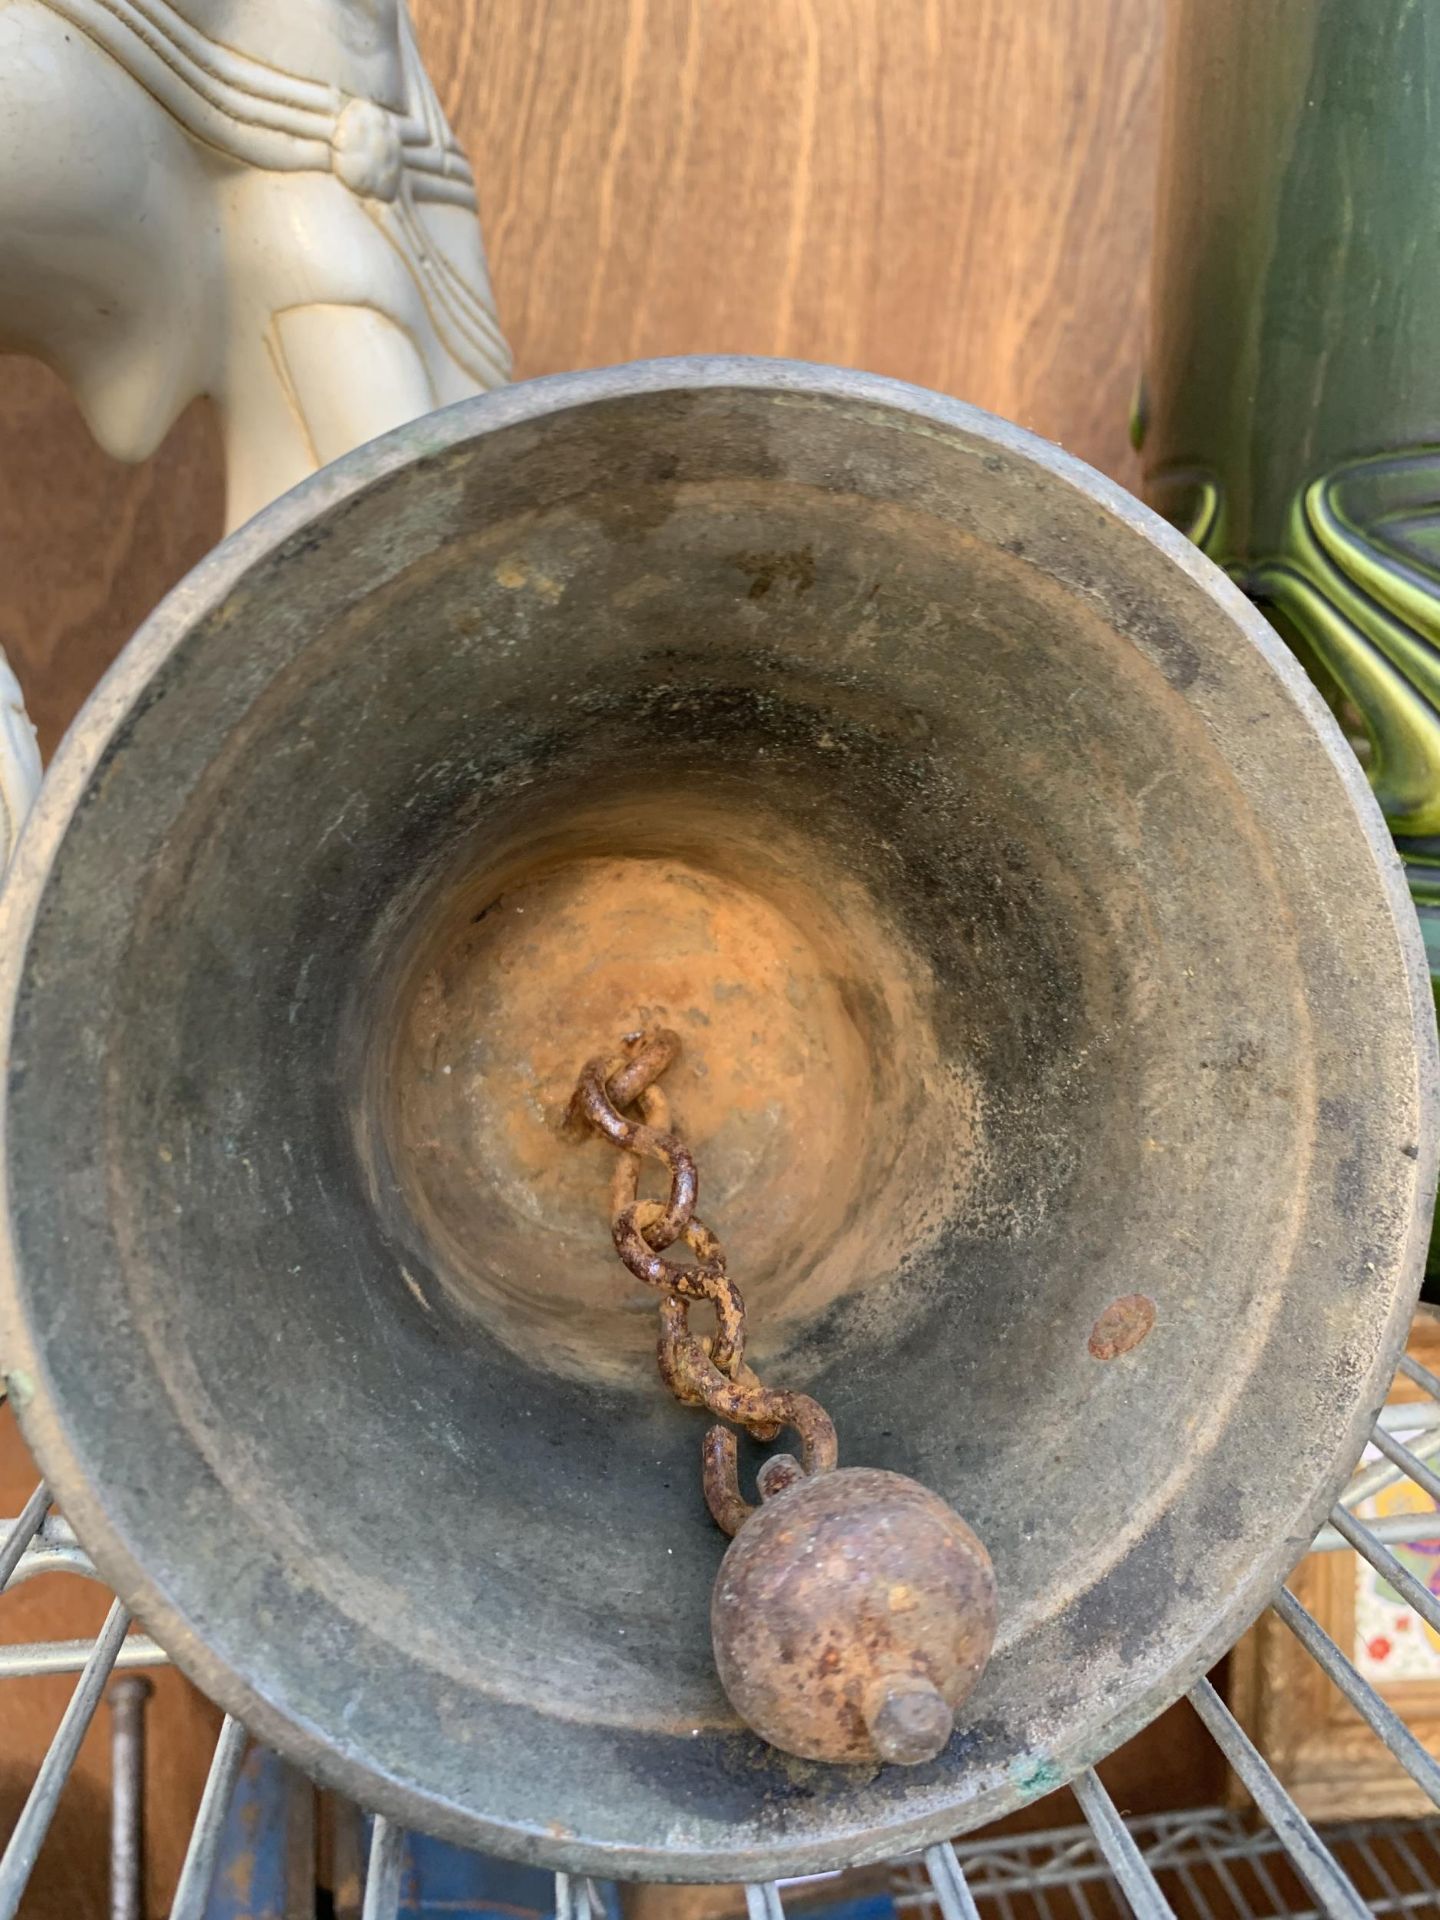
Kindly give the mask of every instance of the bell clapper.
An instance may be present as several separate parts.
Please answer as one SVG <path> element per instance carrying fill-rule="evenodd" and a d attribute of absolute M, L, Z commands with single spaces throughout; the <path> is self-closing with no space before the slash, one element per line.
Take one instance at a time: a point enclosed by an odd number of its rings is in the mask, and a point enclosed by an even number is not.
<path fill-rule="evenodd" d="M 570 1108 L 570 1125 L 595 1129 L 621 1151 L 612 1191 L 614 1247 L 630 1273 L 661 1291 L 658 1369 L 676 1399 L 720 1416 L 703 1441 L 703 1485 L 709 1512 L 731 1538 L 712 1595 L 712 1638 L 717 1671 L 733 1707 L 756 1733 L 781 1750 L 810 1760 L 917 1765 L 938 1757 L 954 1731 L 954 1713 L 979 1680 L 995 1640 L 996 1588 L 989 1556 L 979 1539 L 942 1498 L 905 1476 L 879 1469 L 839 1467 L 835 1428 L 823 1408 L 807 1394 L 764 1386 L 745 1361 L 746 1309 L 719 1242 L 696 1215 L 698 1176 L 692 1155 L 670 1128 L 668 1104 L 657 1082 L 679 1052 L 678 1035 L 659 1026 L 626 1036 L 621 1051 L 585 1066 Z M 800 1456 L 773 1454 L 758 1470 L 759 1506 L 748 1502 L 739 1485 L 736 1426 L 765 1443 L 790 1430 L 801 1440 Z M 640 1163 L 647 1156 L 667 1167 L 671 1189 L 664 1203 L 637 1199 Z M 699 1336 L 689 1328 L 690 1303 L 709 1300 L 717 1319 L 714 1333 Z M 682 1240 L 695 1258 L 687 1267 L 661 1257 Z"/>

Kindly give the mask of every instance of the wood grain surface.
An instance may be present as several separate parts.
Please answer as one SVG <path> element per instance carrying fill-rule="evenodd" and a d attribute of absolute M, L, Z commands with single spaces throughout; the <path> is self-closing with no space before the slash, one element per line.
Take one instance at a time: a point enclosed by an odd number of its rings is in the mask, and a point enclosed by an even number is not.
<path fill-rule="evenodd" d="M 475 0 L 415 0 L 416 24 L 443 102 L 475 162 L 495 281 L 522 375 L 697 350 L 789 355 L 868 368 L 935 387 L 1019 419 L 1121 477 L 1130 472 L 1125 416 L 1138 363 L 1141 296 L 1148 258 L 1162 5 L 1155 0 L 624 0 L 551 0 L 504 7 Z"/>
<path fill-rule="evenodd" d="M 438 91 L 475 164 L 496 291 L 521 376 L 658 354 L 727 350 L 855 364 L 932 386 L 1017 418 L 1127 482 L 1135 478 L 1124 429 L 1138 359 L 1154 173 L 1161 0 L 580 0 L 415 0 L 417 27 Z M 58 380 L 33 361 L 0 359 L 0 639 L 20 675 L 47 754 L 87 691 L 147 611 L 217 537 L 221 513 L 218 439 L 206 405 L 192 407 L 151 462 L 128 470 L 97 451 Z M 162 1912 L 202 1776 L 213 1718 L 173 1674 L 152 1703 L 154 1766 L 150 1804 L 153 1911 Z M 104 1912 L 105 1735 L 94 1732 L 25 1912 L 84 1920 Z M 1208 1751 L 1179 1711 L 1161 1735 L 1117 1758 L 1116 1787 L 1130 1804 L 1173 1805 L 1216 1790 Z M 58 1717 L 66 1682 L 0 1683 L 0 1830 Z M 76 1582 L 51 1581 L 0 1608 L 0 1634 L 71 1635 L 98 1623 L 101 1597 Z M 0 1510 L 14 1511 L 30 1474 L 11 1426 L 0 1420 Z"/>

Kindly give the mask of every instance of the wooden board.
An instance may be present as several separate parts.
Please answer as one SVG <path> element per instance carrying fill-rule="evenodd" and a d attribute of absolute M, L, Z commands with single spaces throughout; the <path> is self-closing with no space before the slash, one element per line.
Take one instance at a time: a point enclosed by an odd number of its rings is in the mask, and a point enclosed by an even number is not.
<path fill-rule="evenodd" d="M 1121 477 L 1132 474 L 1125 423 L 1137 367 L 1150 228 L 1162 5 L 1152 0 L 788 0 L 568 0 L 527 6 L 415 0 L 416 24 L 444 105 L 475 162 L 496 289 L 522 374 L 702 350 L 790 355 L 864 367 L 942 389 L 1022 421 Z"/>
<path fill-rule="evenodd" d="M 937 387 L 1023 421 L 1128 482 L 1135 478 L 1124 425 L 1138 362 L 1154 168 L 1162 1 L 1157 0 L 600 0 L 416 0 L 417 27 L 440 94 L 475 163 L 497 295 L 521 376 L 657 354 L 713 350 L 781 354 L 854 364 Z M 152 462 L 130 470 L 98 453 L 58 381 L 36 362 L 0 358 L 0 639 L 22 678 L 48 754 L 88 689 L 147 611 L 217 537 L 221 513 L 218 439 L 206 405 L 192 407 Z M 151 1705 L 155 1771 L 150 1807 L 155 1911 L 162 1911 L 199 1786 L 211 1719 L 173 1675 Z M 26 1912 L 85 1920 L 104 1911 L 105 1736 L 94 1733 Z M 1127 1804 L 1181 1804 L 1207 1790 L 1209 1753 L 1183 1717 L 1116 1767 Z M 0 1830 L 57 1719 L 67 1683 L 52 1680 L 0 1693 Z M 104 1602 L 86 1588 L 54 1582 L 24 1599 L 26 1630 L 64 1636 L 94 1626 Z M 0 1507 L 13 1511 L 29 1476 L 9 1422 L 0 1422 Z M 0 1628 L 18 1632 L 19 1603 L 5 1603 Z"/>

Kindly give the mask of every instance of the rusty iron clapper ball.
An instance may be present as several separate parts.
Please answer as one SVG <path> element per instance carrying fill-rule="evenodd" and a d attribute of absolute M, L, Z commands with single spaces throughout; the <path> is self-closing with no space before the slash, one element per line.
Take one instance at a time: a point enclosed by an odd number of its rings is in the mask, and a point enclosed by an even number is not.
<path fill-rule="evenodd" d="M 223 543 L 145 624 L 58 754 L 0 900 L 0 1000 L 7 1022 L 0 1353 L 27 1441 L 101 1572 L 199 1684 L 300 1765 L 405 1824 L 574 1872 L 747 1881 L 893 1856 L 1033 1799 L 1106 1752 L 1191 1684 L 1261 1609 L 1328 1509 L 1382 1399 L 1416 1294 L 1435 1170 L 1434 1021 L 1411 908 L 1363 774 L 1283 646 L 1219 571 L 1131 498 L 1058 450 L 957 402 L 836 370 L 722 360 L 664 363 L 526 384 L 423 419 L 325 469 Z M 670 1135 L 704 1172 L 701 1211 L 568 1112 L 582 1066 L 599 1055 L 618 1118 Z M 701 1417 L 655 1381 L 657 1302 L 670 1383 L 719 1415 L 708 1478 L 739 1530 L 728 1544 L 696 1487 Z M 648 1258 L 716 1273 L 715 1232 L 737 1295 L 649 1285 Z M 661 1029 L 680 1041 L 648 1086 L 624 1074 Z M 835 1627 L 833 1558 L 866 1598 Z"/>
<path fill-rule="evenodd" d="M 738 1449 L 731 1427 L 717 1423 L 706 1436 L 703 1452 L 705 1500 L 718 1526 L 737 1539 L 721 1564 L 711 1605 L 716 1663 L 727 1695 L 744 1720 L 774 1746 L 804 1758 L 837 1762 L 882 1760 L 911 1765 L 934 1759 L 951 1738 L 954 1709 L 972 1692 L 994 1643 L 996 1607 L 994 1573 L 984 1546 L 946 1504 L 905 1476 L 870 1470 L 836 1472 L 839 1445 L 832 1420 L 810 1395 L 764 1388 L 744 1359 L 748 1319 L 718 1239 L 697 1217 L 698 1175 L 693 1158 L 672 1131 L 659 1078 L 680 1051 L 679 1036 L 654 1027 L 625 1037 L 620 1053 L 588 1063 L 570 1106 L 571 1122 L 592 1127 L 622 1151 L 613 1189 L 613 1238 L 628 1272 L 661 1292 L 658 1358 L 661 1375 L 679 1402 L 704 1407 L 765 1442 L 792 1428 L 803 1440 L 803 1460 L 773 1454 L 759 1470 L 763 1509 L 752 1507 L 738 1487 Z M 671 1182 L 665 1203 L 637 1201 L 641 1161 L 647 1156 L 665 1165 Z M 689 1328 L 689 1304 L 703 1299 L 714 1309 L 715 1333 L 699 1337 Z M 682 1239 L 697 1257 L 690 1266 L 663 1259 L 661 1252 Z M 628 1118 L 622 1109 L 633 1101 L 644 1117 Z"/>

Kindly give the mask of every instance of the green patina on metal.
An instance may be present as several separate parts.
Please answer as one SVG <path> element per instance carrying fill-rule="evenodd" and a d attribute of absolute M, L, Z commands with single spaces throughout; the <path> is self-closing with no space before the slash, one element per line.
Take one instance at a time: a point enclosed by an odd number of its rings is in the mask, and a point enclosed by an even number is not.
<path fill-rule="evenodd" d="M 27 1407 L 34 1398 L 35 1386 L 33 1377 L 26 1370 L 16 1369 L 10 1372 L 6 1378 L 7 1393 L 17 1407 Z"/>
<path fill-rule="evenodd" d="M 1033 1754 L 1011 1764 L 1010 1776 L 1023 1799 L 1027 1802 L 1047 1795 L 1064 1783 L 1064 1771 L 1051 1759 L 1041 1754 Z"/>

